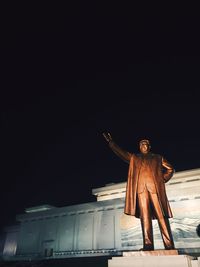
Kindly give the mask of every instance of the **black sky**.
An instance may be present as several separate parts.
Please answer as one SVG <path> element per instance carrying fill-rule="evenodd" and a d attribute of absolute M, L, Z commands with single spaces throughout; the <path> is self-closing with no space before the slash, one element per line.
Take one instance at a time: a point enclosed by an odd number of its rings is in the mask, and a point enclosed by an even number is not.
<path fill-rule="evenodd" d="M 83 15 L 80 8 L 60 18 L 59 13 L 52 15 L 41 13 L 38 17 L 29 12 L 24 16 L 15 16 L 5 20 L 5 34 L 2 52 L 1 111 L 1 226 L 13 223 L 16 214 L 23 212 L 26 207 L 45 204 L 61 206 L 95 201 L 90 189 L 103 186 L 107 183 L 125 181 L 128 166 L 110 152 L 102 136 L 102 131 L 110 131 L 115 141 L 124 148 L 130 151 L 138 151 L 137 145 L 140 138 L 150 138 L 152 145 L 152 151 L 164 155 L 174 166 L 177 171 L 200 167 L 199 86 L 199 57 L 196 51 L 198 47 L 195 26 L 197 21 L 195 17 L 175 17 L 170 20 L 156 16 L 136 18 L 130 15 L 103 12 L 95 7 L 92 16 Z"/>

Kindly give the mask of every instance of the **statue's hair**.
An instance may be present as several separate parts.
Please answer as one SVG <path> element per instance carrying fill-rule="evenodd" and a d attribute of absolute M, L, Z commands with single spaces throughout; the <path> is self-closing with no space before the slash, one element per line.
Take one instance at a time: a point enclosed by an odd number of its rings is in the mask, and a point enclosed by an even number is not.
<path fill-rule="evenodd" d="M 150 141 L 147 139 L 143 139 L 139 141 L 139 144 L 144 143 L 148 143 L 146 144 L 150 145 Z"/>

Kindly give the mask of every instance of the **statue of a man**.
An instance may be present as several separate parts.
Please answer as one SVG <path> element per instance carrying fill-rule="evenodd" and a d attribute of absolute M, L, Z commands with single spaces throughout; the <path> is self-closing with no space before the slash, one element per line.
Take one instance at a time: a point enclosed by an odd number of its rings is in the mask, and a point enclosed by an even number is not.
<path fill-rule="evenodd" d="M 166 194 L 165 183 L 173 176 L 174 170 L 171 164 L 164 158 L 160 155 L 151 153 L 150 150 L 151 148 L 149 140 L 141 140 L 139 143 L 140 154 L 131 153 L 120 148 L 112 139 L 110 133 L 103 133 L 103 135 L 110 147 L 118 156 L 129 164 L 128 178 L 127 183 L 125 205 L 124 213 L 130 215 L 140 218 L 143 237 L 143 250 L 154 250 L 152 219 L 157 219 L 159 226 L 165 249 L 169 250 L 174 249 L 174 244 L 169 222 L 168 218 L 172 217 L 172 214 Z"/>

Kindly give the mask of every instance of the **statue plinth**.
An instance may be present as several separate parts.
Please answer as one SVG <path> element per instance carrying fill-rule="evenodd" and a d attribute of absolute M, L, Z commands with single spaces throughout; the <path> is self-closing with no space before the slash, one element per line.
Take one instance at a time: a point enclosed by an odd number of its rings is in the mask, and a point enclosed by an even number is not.
<path fill-rule="evenodd" d="M 169 267 L 173 266 L 180 267 L 186 267 L 197 266 L 198 262 L 199 261 L 195 258 L 187 255 L 178 255 L 178 251 L 176 250 L 157 250 L 153 251 L 131 251 L 123 252 L 123 257 L 114 257 L 110 260 L 108 260 L 108 267 L 162 267 Z"/>
<path fill-rule="evenodd" d="M 130 256 L 159 256 L 163 255 L 161 256 L 174 255 L 178 255 L 178 251 L 176 250 L 154 250 L 152 251 L 129 251 L 123 252 L 123 256 L 125 257 Z"/>

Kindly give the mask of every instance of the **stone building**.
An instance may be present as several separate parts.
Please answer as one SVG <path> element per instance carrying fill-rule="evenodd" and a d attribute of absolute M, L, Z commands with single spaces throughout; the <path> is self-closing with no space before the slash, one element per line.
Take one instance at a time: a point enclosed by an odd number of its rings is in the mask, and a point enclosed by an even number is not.
<path fill-rule="evenodd" d="M 97 197 L 97 202 L 93 202 L 59 208 L 47 205 L 26 209 L 25 213 L 16 216 L 16 225 L 6 228 L 3 238 L 1 240 L 1 256 L 6 260 L 25 260 L 29 259 L 62 258 L 92 256 L 122 255 L 123 251 L 136 250 L 142 247 L 142 234 L 139 220 L 134 217 L 123 214 L 126 185 L 124 181 L 123 183 L 109 184 L 103 187 L 92 190 L 93 195 Z M 166 185 L 167 193 L 174 217 L 170 221 L 176 247 L 180 252 L 188 254 L 189 253 L 200 255 L 200 238 L 197 234 L 197 228 L 200 224 L 200 169 L 194 169 L 175 173 L 173 177 Z M 155 249 L 163 249 L 163 244 L 161 238 L 159 229 L 156 221 L 154 221 L 154 229 Z"/>

